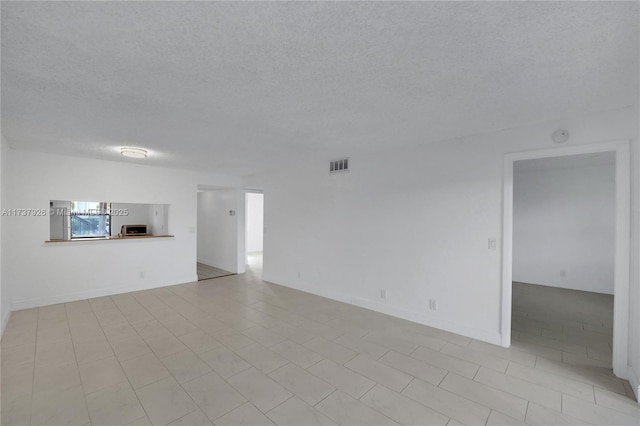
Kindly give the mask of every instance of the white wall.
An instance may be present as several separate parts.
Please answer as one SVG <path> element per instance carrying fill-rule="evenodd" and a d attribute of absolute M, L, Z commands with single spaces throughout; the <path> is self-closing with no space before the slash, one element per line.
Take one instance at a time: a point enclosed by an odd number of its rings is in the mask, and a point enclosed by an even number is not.
<path fill-rule="evenodd" d="M 3 266 L 4 279 L 8 285 L 13 309 L 18 309 L 180 283 L 195 281 L 197 189 L 198 184 L 238 185 L 238 180 L 224 176 L 114 162 L 78 158 L 15 150 L 10 150 L 6 191 L 5 208 L 48 208 L 50 200 L 115 200 L 126 203 L 171 204 L 168 230 L 175 238 L 82 242 L 44 243 L 49 237 L 49 217 L 9 217 L 5 220 L 2 237 L 6 247 L 10 244 L 11 250 L 5 250 Z"/>
<path fill-rule="evenodd" d="M 247 193 L 246 195 L 247 207 L 246 234 L 247 253 L 259 252 L 263 252 L 263 235 L 264 231 L 263 218 L 264 214 L 263 207 L 264 195 L 259 193 Z"/>
<path fill-rule="evenodd" d="M 5 220 L 5 216 L 0 216 L 0 336 L 2 335 L 9 319 L 11 308 L 10 309 L 9 293 L 7 290 L 7 280 L 4 279 L 5 273 L 5 264 L 4 259 L 6 250 L 4 249 L 6 245 L 4 240 L 3 227 Z M 7 164 L 5 151 L 7 146 L 3 136 L 0 136 L 0 212 L 6 207 L 7 203 L 5 202 L 6 194 L 5 186 L 7 185 L 7 180 L 5 177 L 7 173 Z"/>
<path fill-rule="evenodd" d="M 520 162 L 516 162 L 514 175 L 513 232 L 513 281 L 608 294 L 614 294 L 615 212 L 615 164 L 556 168 L 550 169 L 519 171 Z"/>
<path fill-rule="evenodd" d="M 49 214 L 50 218 L 50 240 L 61 240 L 70 239 L 69 228 L 69 216 L 71 209 L 70 200 L 51 200 L 50 205 L 50 210 Z"/>
<path fill-rule="evenodd" d="M 166 235 L 168 227 L 169 205 L 163 204 L 153 204 L 149 206 L 149 216 L 147 222 L 150 227 L 147 231 L 155 235 Z"/>
<path fill-rule="evenodd" d="M 504 153 L 556 146 L 551 141 L 551 133 L 558 128 L 567 128 L 572 134 L 569 144 L 631 138 L 633 114 L 630 108 L 579 118 L 550 122 L 391 152 L 352 157 L 350 173 L 329 176 L 326 160 L 292 170 L 255 177 L 244 182 L 249 187 L 261 187 L 269 201 L 265 206 L 265 265 L 262 277 L 266 280 L 367 307 L 494 343 L 500 344 L 501 249 L 487 250 L 488 237 L 501 241 L 502 221 L 502 168 Z M 438 300 L 438 311 L 428 311 L 429 299 Z M 387 289 L 387 301 L 379 299 L 380 289 Z M 350 153 L 335 152 L 336 157 Z"/>
<path fill-rule="evenodd" d="M 197 245 L 198 249 L 197 256 L 199 262 L 232 272 L 239 273 L 244 272 L 245 267 L 244 256 L 242 254 L 242 262 L 238 261 L 238 252 L 244 248 L 238 245 L 244 240 L 244 233 L 239 237 L 238 230 L 239 226 L 244 229 L 244 203 L 240 203 L 240 198 L 244 199 L 242 191 L 235 189 L 220 189 L 198 192 L 198 226 Z M 229 211 L 234 211 L 235 215 L 230 215 Z"/>
<path fill-rule="evenodd" d="M 632 180 L 631 185 L 632 201 L 631 230 L 632 228 L 631 249 L 631 279 L 630 298 L 631 302 L 630 319 L 630 341 L 629 348 L 631 364 L 630 371 L 630 380 L 637 400 L 640 400 L 640 103 L 636 103 L 633 109 L 633 142 L 631 148 L 631 154 Z"/>
<path fill-rule="evenodd" d="M 112 211 L 125 210 L 129 213 L 126 215 L 111 215 L 111 235 L 116 236 L 120 233 L 121 225 L 136 225 L 138 224 L 147 225 L 147 232 L 154 235 L 166 235 L 167 223 L 165 218 L 168 219 L 166 210 L 169 206 L 162 204 L 121 203 L 112 202 L 111 207 Z M 112 200 L 103 200 L 107 202 Z"/>
<path fill-rule="evenodd" d="M 122 210 L 126 209 L 128 213 L 126 216 L 122 215 L 112 215 L 111 220 L 111 235 L 116 237 L 119 233 L 122 225 L 147 225 L 150 227 L 148 221 L 150 217 L 150 204 L 130 203 L 123 203 L 113 202 L 115 200 L 99 200 L 97 201 L 112 202 L 111 208 L 114 210 Z"/>

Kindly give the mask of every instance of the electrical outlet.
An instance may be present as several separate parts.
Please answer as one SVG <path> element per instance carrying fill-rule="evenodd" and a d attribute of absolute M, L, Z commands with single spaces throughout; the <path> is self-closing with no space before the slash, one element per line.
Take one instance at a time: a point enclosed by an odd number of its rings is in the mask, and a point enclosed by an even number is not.
<path fill-rule="evenodd" d="M 438 309 L 437 300 L 435 299 L 430 299 L 429 304 L 429 309 L 434 311 Z"/>
<path fill-rule="evenodd" d="M 297 273 L 297 278 L 300 279 L 301 279 L 301 273 L 299 270 Z"/>
<path fill-rule="evenodd" d="M 496 238 L 489 238 L 488 241 L 488 249 L 491 250 L 496 250 L 497 248 L 497 242 Z"/>
<path fill-rule="evenodd" d="M 560 270 L 560 277 L 565 278 L 567 277 L 567 271 L 565 270 Z"/>
<path fill-rule="evenodd" d="M 387 291 L 386 289 L 382 289 L 380 292 L 380 298 L 384 300 L 388 299 L 387 298 Z"/>
<path fill-rule="evenodd" d="M 141 271 L 139 275 L 140 278 L 143 279 L 145 278 L 145 272 Z"/>

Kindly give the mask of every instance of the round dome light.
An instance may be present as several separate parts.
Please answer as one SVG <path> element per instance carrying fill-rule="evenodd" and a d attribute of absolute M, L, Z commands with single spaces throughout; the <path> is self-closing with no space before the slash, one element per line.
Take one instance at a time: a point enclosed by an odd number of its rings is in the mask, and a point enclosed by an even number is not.
<path fill-rule="evenodd" d="M 133 158 L 146 158 L 147 156 L 147 150 L 139 148 L 127 147 L 123 147 L 120 149 L 122 157 L 123 156 Z"/>

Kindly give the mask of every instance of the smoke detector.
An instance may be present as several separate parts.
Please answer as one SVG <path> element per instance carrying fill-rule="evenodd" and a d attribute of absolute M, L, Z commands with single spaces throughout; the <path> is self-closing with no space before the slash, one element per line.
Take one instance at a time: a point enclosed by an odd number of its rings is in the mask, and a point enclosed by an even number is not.
<path fill-rule="evenodd" d="M 569 138 L 569 134 L 568 130 L 560 129 L 553 132 L 552 136 L 552 140 L 556 143 L 565 143 Z"/>

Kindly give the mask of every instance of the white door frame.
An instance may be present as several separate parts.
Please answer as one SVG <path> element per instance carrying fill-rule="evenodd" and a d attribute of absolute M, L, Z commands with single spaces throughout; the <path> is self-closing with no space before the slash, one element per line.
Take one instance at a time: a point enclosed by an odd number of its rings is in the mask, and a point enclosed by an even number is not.
<path fill-rule="evenodd" d="M 616 376 L 627 379 L 629 375 L 628 366 L 629 318 L 630 301 L 629 296 L 630 270 L 630 212 L 631 204 L 630 179 L 630 140 L 618 140 L 609 142 L 581 145 L 575 145 L 505 154 L 503 166 L 503 208 L 502 275 L 501 344 L 505 347 L 511 346 L 512 282 L 513 231 L 513 178 L 515 161 L 583 154 L 606 152 L 615 152 L 615 190 L 616 194 L 615 233 L 614 301 L 613 336 L 613 371 Z"/>

